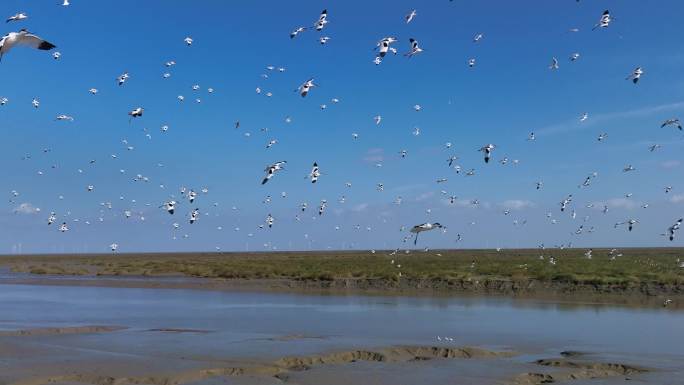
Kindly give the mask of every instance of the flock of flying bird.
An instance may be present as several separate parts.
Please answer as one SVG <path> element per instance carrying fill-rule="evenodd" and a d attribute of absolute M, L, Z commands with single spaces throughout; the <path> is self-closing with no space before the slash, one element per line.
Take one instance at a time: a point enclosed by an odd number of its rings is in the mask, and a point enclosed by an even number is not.
<path fill-rule="evenodd" d="M 18 31 L 6 34 L 0 41 L 0 61 L 16 47 L 22 46 L 50 52 L 56 48 L 55 44 L 22 28 Z M 297 39 L 313 30 L 320 34 L 318 40 L 320 44 L 328 44 L 332 37 L 322 34 L 330 22 L 327 10 L 323 10 L 313 24 L 295 27 L 289 34 L 290 39 Z M 390 55 L 398 55 L 399 38 L 392 36 L 387 36 L 378 40 L 374 49 L 376 53 L 371 62 L 379 66 Z M 408 229 L 408 233 L 403 239 L 403 243 L 413 237 L 413 244 L 417 245 L 419 234 L 439 229 L 446 233 L 447 227 L 437 222 L 427 222 L 414 225 Z M 265 167 L 261 185 L 267 184 L 287 166 L 287 160 L 273 162 Z M 171 216 L 176 216 L 180 203 L 178 198 L 173 195 L 158 207 Z M 418 41 L 412 37 L 408 39 L 408 49 L 403 55 L 409 59 L 425 53 Z M 296 91 L 300 97 L 305 98 L 318 86 L 312 77 L 297 86 Z M 450 156 L 447 160 L 448 167 L 466 176 L 475 176 L 475 169 L 462 170 L 457 156 Z M 672 221 L 663 234 L 668 241 L 673 241 L 684 220 L 680 218 Z M 614 19 L 607 9 L 601 14 L 592 30 L 609 28 Z M 491 164 L 497 145 L 490 143 L 483 145 L 479 150 L 482 154 L 485 165 Z M 199 196 L 198 191 L 181 187 L 180 192 L 182 198 L 192 205 Z M 323 174 L 315 160 L 307 177 L 311 184 L 317 183 Z M 625 78 L 637 85 L 645 73 L 642 67 L 638 66 Z M 683 130 L 680 120 L 675 117 L 662 121 L 660 128 L 672 127 L 679 131 Z M 623 221 L 615 223 L 615 228 L 625 226 L 631 232 L 639 223 L 639 219 L 629 218 Z M 559 202 L 559 210 L 565 213 L 572 207 L 573 195 L 569 194 Z M 187 220 L 188 225 L 194 225 L 200 218 L 201 213 L 199 208 L 190 208 Z M 267 213 L 259 229 L 273 228 L 276 224 L 276 219 L 271 213 Z M 142 117 L 145 111 L 143 107 L 136 107 L 128 112 L 129 122 Z M 20 12 L 7 18 L 7 23 L 18 23 L 30 17 L 25 13 Z M 131 76 L 125 71 L 115 78 L 117 86 L 124 86 Z M 329 202 L 325 199 L 321 199 L 317 211 L 317 216 L 323 216 Z M 418 16 L 417 10 L 412 10 L 405 15 L 405 24 L 412 23 Z M 586 177 L 579 188 L 587 188 L 598 174 L 594 173 Z M 47 219 L 47 226 L 58 222 L 59 214 L 51 212 Z M 60 232 L 69 232 L 69 223 L 65 220 L 56 226 Z M 553 71 L 558 70 L 560 66 L 558 59 L 553 56 L 549 69 Z M 473 43 L 480 44 L 484 38 L 484 33 L 476 33 L 472 39 Z M 74 121 L 72 116 L 60 114 L 55 119 L 62 121 Z M 498 160 L 503 165 L 508 163 L 519 164 L 517 159 L 510 160 L 504 157 Z M 176 238 L 176 231 L 182 227 L 178 222 L 173 222 L 172 236 Z M 284 72 L 285 67 L 268 66 L 266 70 Z M 193 38 L 188 36 L 182 42 L 187 46 L 192 46 L 194 42 Z M 580 234 L 585 231 L 592 232 L 593 228 L 585 229 L 583 223 L 575 233 Z M 145 182 L 150 179 L 139 174 L 132 180 Z M 278 143 L 278 139 L 272 139 L 266 145 L 267 150 Z M 35 109 L 40 108 L 40 100 L 34 97 L 32 104 Z M 308 203 L 299 204 L 298 210 L 304 212 L 308 209 Z M 571 62 L 580 59 L 580 53 L 573 53 L 570 57 Z M 469 67 L 476 66 L 476 58 L 470 58 L 467 62 Z M 378 115 L 373 118 L 376 125 L 381 125 L 382 116 Z M 256 92 L 270 97 L 270 92 L 266 92 L 257 86 Z M 172 60 L 165 63 L 165 67 L 169 68 L 175 66 L 176 62 Z M 632 165 L 627 165 L 622 171 L 627 172 L 636 170 Z M 385 187 L 383 183 L 379 183 L 375 186 L 377 191 L 383 191 Z M 129 218 L 133 215 L 132 210 L 124 210 L 124 217 Z M 544 184 L 541 180 L 536 183 L 536 190 L 543 189 Z M 448 200 L 452 205 L 458 198 L 454 195 L 450 195 Z M 109 247 L 115 252 L 120 245 L 113 242 Z M 536 137 L 534 133 L 530 133 L 526 140 L 535 141 Z M 605 141 L 607 134 L 599 134 L 598 142 Z M 59 52 L 54 52 L 52 56 L 56 61 L 62 56 Z M 580 123 L 588 119 L 588 113 L 584 113 L 580 118 Z M 0 106 L 8 103 L 8 98 L 0 98 Z M 400 150 L 401 159 L 408 155 L 407 150 Z M 105 202 L 101 205 L 111 210 L 113 204 Z M 655 152 L 660 146 L 655 144 L 648 149 Z M 98 94 L 98 89 L 92 88 L 88 91 L 94 95 Z M 89 193 L 96 188 L 89 184 L 86 189 Z M 469 202 L 476 207 L 480 202 L 475 199 Z M 208 194 L 208 188 L 201 188 L 201 194 Z M 402 198 L 398 196 L 394 204 L 401 204 Z M 413 107 L 416 112 L 423 108 L 417 104 Z M 235 122 L 235 129 L 240 129 L 240 120 Z M 420 131 L 417 127 L 413 135 L 420 136 Z M 360 136 L 353 132 L 352 137 L 356 141 Z M 177 99 L 181 102 L 186 98 L 180 94 Z M 169 126 L 162 126 L 161 131 L 166 132 Z M 11 201 L 19 195 L 13 191 Z M 267 203 L 272 200 L 269 195 L 263 202 Z M 669 193 L 673 187 L 667 186 L 665 192 Z M 339 99 L 333 98 L 331 103 L 339 103 Z M 171 74 L 167 72 L 162 76 L 167 79 Z M 571 210 L 572 217 L 576 217 L 576 210 Z M 69 2 L 64 0 L 63 6 L 70 6 Z M 130 151 L 134 148 L 124 141 Z M 436 181 L 442 183 L 448 180 L 444 178 Z M 342 196 L 339 200 L 342 204 L 346 198 Z M 451 149 L 451 143 L 446 143 L 446 148 Z M 609 206 L 605 206 L 603 212 L 607 213 Z M 461 240 L 461 234 L 457 234 L 457 241 Z M 194 92 L 199 89 L 198 85 L 193 87 Z M 351 182 L 346 182 L 346 186 L 351 188 Z M 506 210 L 503 215 L 508 215 L 511 210 Z M 400 230 L 404 231 L 407 227 L 401 226 Z M 323 104 L 320 109 L 324 109 L 328 106 Z M 212 93 L 213 89 L 209 87 L 208 92 Z M 142 212 L 139 217 L 144 220 Z M 547 217 L 553 216 L 548 212 Z M 294 218 L 299 221 L 298 215 Z"/>

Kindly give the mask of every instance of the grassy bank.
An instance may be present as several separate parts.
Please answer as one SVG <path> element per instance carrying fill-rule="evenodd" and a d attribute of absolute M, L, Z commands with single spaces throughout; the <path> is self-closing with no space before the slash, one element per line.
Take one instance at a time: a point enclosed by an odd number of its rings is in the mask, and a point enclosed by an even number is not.
<path fill-rule="evenodd" d="M 327 281 L 351 279 L 393 281 L 406 280 L 439 281 L 498 280 L 556 282 L 583 284 L 644 284 L 684 285 L 684 268 L 680 267 L 679 257 L 684 261 L 684 249 L 659 248 L 655 249 L 625 249 L 610 255 L 608 249 L 595 249 L 590 260 L 581 249 L 557 250 L 546 250 L 540 260 L 541 250 L 460 250 L 401 253 L 391 256 L 389 252 L 322 252 L 262 253 L 227 253 L 139 254 L 15 256 L 0 257 L 0 266 L 10 267 L 13 271 L 37 274 L 86 275 L 182 275 L 207 278 L 244 279 L 286 279 L 302 281 Z M 552 256 L 556 264 L 549 263 Z"/>

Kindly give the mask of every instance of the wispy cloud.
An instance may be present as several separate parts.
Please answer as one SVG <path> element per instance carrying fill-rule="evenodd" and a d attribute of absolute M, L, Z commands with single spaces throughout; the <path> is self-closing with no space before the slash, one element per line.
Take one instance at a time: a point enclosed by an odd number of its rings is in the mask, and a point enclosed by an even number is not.
<path fill-rule="evenodd" d="M 41 210 L 30 203 L 22 203 L 14 209 L 15 214 L 16 213 L 23 214 L 35 214 L 40 212 Z"/>
<path fill-rule="evenodd" d="M 670 198 L 670 202 L 678 204 L 679 203 L 684 203 L 684 194 L 675 194 Z"/>
<path fill-rule="evenodd" d="M 660 164 L 662 168 L 671 169 L 671 168 L 675 168 L 681 165 L 681 161 L 677 160 L 669 160 L 665 161 Z"/>
<path fill-rule="evenodd" d="M 375 163 L 382 162 L 384 159 L 384 149 L 380 148 L 370 148 L 366 153 L 363 158 L 364 162 Z"/>
<path fill-rule="evenodd" d="M 507 200 L 501 203 L 500 202 L 500 206 L 506 209 L 513 210 L 521 210 L 534 207 L 535 205 L 534 203 L 528 200 L 510 199 L 512 200 Z"/>
<path fill-rule="evenodd" d="M 603 206 L 608 206 L 609 209 L 626 209 L 631 210 L 636 208 L 640 206 L 640 202 L 635 201 L 627 198 L 622 197 L 620 198 L 612 198 L 605 201 L 593 202 L 593 207 L 598 210 L 603 210 Z"/>
<path fill-rule="evenodd" d="M 574 119 L 555 124 L 549 125 L 536 130 L 536 134 L 549 135 L 564 133 L 589 128 L 600 124 L 604 124 L 613 120 L 640 117 L 650 116 L 657 113 L 671 111 L 684 110 L 684 101 L 680 101 L 661 105 L 651 106 L 632 110 L 595 114 L 589 114 L 589 118 L 585 122 L 580 122 L 580 114 Z"/>

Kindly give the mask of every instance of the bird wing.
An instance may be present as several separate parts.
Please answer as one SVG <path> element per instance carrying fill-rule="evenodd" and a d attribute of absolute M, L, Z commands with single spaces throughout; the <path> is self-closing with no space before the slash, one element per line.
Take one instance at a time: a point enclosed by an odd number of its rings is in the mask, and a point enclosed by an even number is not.
<path fill-rule="evenodd" d="M 26 34 L 18 38 L 18 44 L 26 45 L 36 49 L 45 50 L 50 50 L 56 47 L 55 45 L 46 41 L 35 35 L 31 34 Z"/>

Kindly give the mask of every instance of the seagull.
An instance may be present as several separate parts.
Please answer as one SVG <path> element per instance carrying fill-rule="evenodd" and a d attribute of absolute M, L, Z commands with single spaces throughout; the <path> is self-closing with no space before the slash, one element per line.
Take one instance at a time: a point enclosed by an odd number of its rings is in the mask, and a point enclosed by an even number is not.
<path fill-rule="evenodd" d="M 48 219 L 48 223 L 46 224 L 51 225 L 56 219 L 56 214 L 53 212 L 52 211 Z"/>
<path fill-rule="evenodd" d="M 410 231 L 411 233 L 415 233 L 416 235 L 414 241 L 414 245 L 417 244 L 417 241 L 419 233 L 439 228 L 443 228 L 443 227 L 440 223 L 434 222 L 436 223 L 425 223 L 413 226 Z"/>
<path fill-rule="evenodd" d="M 573 53 L 570 57 L 570 61 L 572 62 L 576 61 L 580 58 L 580 54 L 578 53 Z"/>
<path fill-rule="evenodd" d="M 293 39 L 300 33 L 306 30 L 306 28 L 304 27 L 298 27 L 290 33 L 290 38 Z"/>
<path fill-rule="evenodd" d="M 273 228 L 272 227 L 274 223 L 274 217 L 269 213 L 266 219 L 266 224 L 267 224 L 269 228 Z"/>
<path fill-rule="evenodd" d="M 492 144 L 487 144 L 478 150 L 484 153 L 484 159 L 485 163 L 488 163 L 491 157 L 491 153 L 495 148 L 496 146 Z"/>
<path fill-rule="evenodd" d="M 326 36 L 319 38 L 319 42 L 321 45 L 325 45 L 330 39 L 330 37 Z"/>
<path fill-rule="evenodd" d="M 414 19 L 417 14 L 416 10 L 415 9 L 410 12 L 410 13 L 405 16 L 406 24 L 408 24 Z"/>
<path fill-rule="evenodd" d="M 410 44 L 410 51 L 403 55 L 409 58 L 422 52 L 423 52 L 423 48 L 419 47 L 418 42 L 414 38 L 410 38 L 409 40 Z"/>
<path fill-rule="evenodd" d="M 267 149 L 271 148 L 272 146 L 278 143 L 279 142 L 275 139 L 273 139 L 269 141 L 266 146 Z"/>
<path fill-rule="evenodd" d="M 38 109 L 40 105 L 40 101 L 36 98 L 35 97 L 32 101 L 32 104 L 34 108 Z"/>
<path fill-rule="evenodd" d="M 470 68 L 474 67 L 476 63 L 476 59 L 474 58 L 470 58 L 468 61 L 468 65 Z"/>
<path fill-rule="evenodd" d="M 18 32 L 11 32 L 4 36 L 0 40 L 0 62 L 2 57 L 14 47 L 19 45 L 23 45 L 42 50 L 50 50 L 56 47 L 54 44 L 50 43 L 35 35 L 30 33 L 26 29 L 22 29 Z"/>
<path fill-rule="evenodd" d="M 398 40 L 396 37 L 386 37 L 377 42 L 376 47 L 378 51 L 378 55 L 375 60 L 375 64 L 380 64 L 382 60 L 386 55 L 388 51 L 396 54 L 397 50 L 390 45 Z"/>
<path fill-rule="evenodd" d="M 635 84 L 637 84 L 637 83 L 644 72 L 642 68 L 640 67 L 636 67 L 628 77 L 626 77 L 626 80 L 633 80 L 631 81 Z"/>
<path fill-rule="evenodd" d="M 109 245 L 109 246 L 111 250 L 111 251 L 115 252 L 118 248 L 118 244 L 117 243 L 113 243 Z"/>
<path fill-rule="evenodd" d="M 200 209 L 196 208 L 191 213 L 189 221 L 190 224 L 194 224 L 197 220 L 199 217 L 199 210 Z"/>
<path fill-rule="evenodd" d="M 552 60 L 550 66 L 549 64 L 549 69 L 554 70 L 560 69 L 559 68 L 559 63 L 556 57 L 552 57 Z"/>
<path fill-rule="evenodd" d="M 608 134 L 606 133 L 601 133 L 598 137 L 597 139 L 600 143 L 601 142 L 606 138 L 607 138 Z"/>
<path fill-rule="evenodd" d="M 63 0 L 62 6 L 66 7 L 70 5 L 70 0 Z"/>
<path fill-rule="evenodd" d="M 594 30 L 599 27 L 602 28 L 607 28 L 612 20 L 609 10 L 605 10 L 602 15 L 599 21 L 592 29 L 593 30 Z"/>
<path fill-rule="evenodd" d="M 378 115 L 373 118 L 375 122 L 376 125 L 379 125 L 382 119 L 382 116 L 380 115 Z"/>
<path fill-rule="evenodd" d="M 588 118 L 588 114 L 586 111 L 585 114 L 584 112 L 580 118 L 580 122 L 583 122 L 587 120 Z"/>
<path fill-rule="evenodd" d="M 310 180 L 311 178 L 311 183 L 316 183 L 321 174 L 321 173 L 318 166 L 316 162 L 314 162 L 312 169 L 309 175 Z"/>
<path fill-rule="evenodd" d="M 66 222 L 64 222 L 60 225 L 59 230 L 61 232 L 65 232 L 69 230 L 69 229 Z"/>
<path fill-rule="evenodd" d="M 159 208 L 164 208 L 169 214 L 173 215 L 175 211 L 175 207 L 177 203 L 176 201 L 172 200 L 166 202 Z"/>
<path fill-rule="evenodd" d="M 327 17 L 327 11 L 325 8 L 321 13 L 318 20 L 314 25 L 314 26 L 317 31 L 321 31 L 328 22 Z"/>
<path fill-rule="evenodd" d="M 667 231 L 667 235 L 670 241 L 674 240 L 675 233 L 680 229 L 681 225 L 684 220 L 684 218 L 679 218 L 673 225 L 669 227 Z"/>
<path fill-rule="evenodd" d="M 193 44 L 194 40 L 190 37 L 189 36 L 185 38 L 184 41 L 187 44 L 185 45 L 191 46 Z"/>
<path fill-rule="evenodd" d="M 542 181 L 538 181 L 537 183 L 536 181 L 536 189 L 539 190 L 543 188 L 543 183 Z"/>
<path fill-rule="evenodd" d="M 318 211 L 320 217 L 323 213 L 327 205 L 327 200 L 323 199 L 320 204 L 319 206 L 319 210 Z"/>
<path fill-rule="evenodd" d="M 130 115 L 129 122 L 134 118 L 135 118 L 139 117 L 143 115 L 144 110 L 142 107 L 138 107 L 128 113 L 129 117 Z"/>
<path fill-rule="evenodd" d="M 72 116 L 70 116 L 62 114 L 60 115 L 58 115 L 55 120 L 60 121 L 66 121 L 64 120 L 72 121 L 73 123 L 74 119 Z"/>
<path fill-rule="evenodd" d="M 562 201 L 560 202 L 561 210 L 562 211 L 564 211 L 568 204 L 570 204 L 572 201 L 572 194 L 570 194 L 569 196 Z"/>
<path fill-rule="evenodd" d="M 23 12 L 20 12 L 16 14 L 7 18 L 6 23 L 8 23 L 14 21 L 20 21 L 28 18 L 28 16 L 27 14 Z"/>
<path fill-rule="evenodd" d="M 532 132 L 528 135 L 527 141 L 534 141 L 536 139 L 535 134 L 536 133 Z"/>
<path fill-rule="evenodd" d="M 310 78 L 305 82 L 301 85 L 300 85 L 296 91 L 298 91 L 302 97 L 306 97 L 309 92 L 311 88 L 316 87 L 317 85 L 313 83 L 313 78 Z"/>
<path fill-rule="evenodd" d="M 117 79 L 118 85 L 121 86 L 129 79 L 129 75 L 128 72 L 124 72 L 124 73 L 118 76 Z"/>
<path fill-rule="evenodd" d="M 661 124 L 661 128 L 663 128 L 667 126 L 673 126 L 677 127 L 680 131 L 684 129 L 683 128 L 679 118 L 672 118 L 666 120 Z"/>
<path fill-rule="evenodd" d="M 616 223 L 614 226 L 616 228 L 621 225 L 627 225 L 629 231 L 632 231 L 635 224 L 639 223 L 639 221 L 634 219 L 628 219 L 627 221 L 621 222 Z"/>
<path fill-rule="evenodd" d="M 96 95 L 99 91 L 99 90 L 95 88 L 91 88 L 90 90 L 89 88 L 89 92 L 93 95 Z"/>
<path fill-rule="evenodd" d="M 262 185 L 268 182 L 273 176 L 276 172 L 284 169 L 284 165 L 288 162 L 284 161 L 280 161 L 272 164 L 268 166 L 265 170 L 267 174 L 262 181 Z"/>
<path fill-rule="evenodd" d="M 57 60 L 61 57 L 61 53 L 59 52 L 54 52 L 52 55 L 55 60 Z"/>

